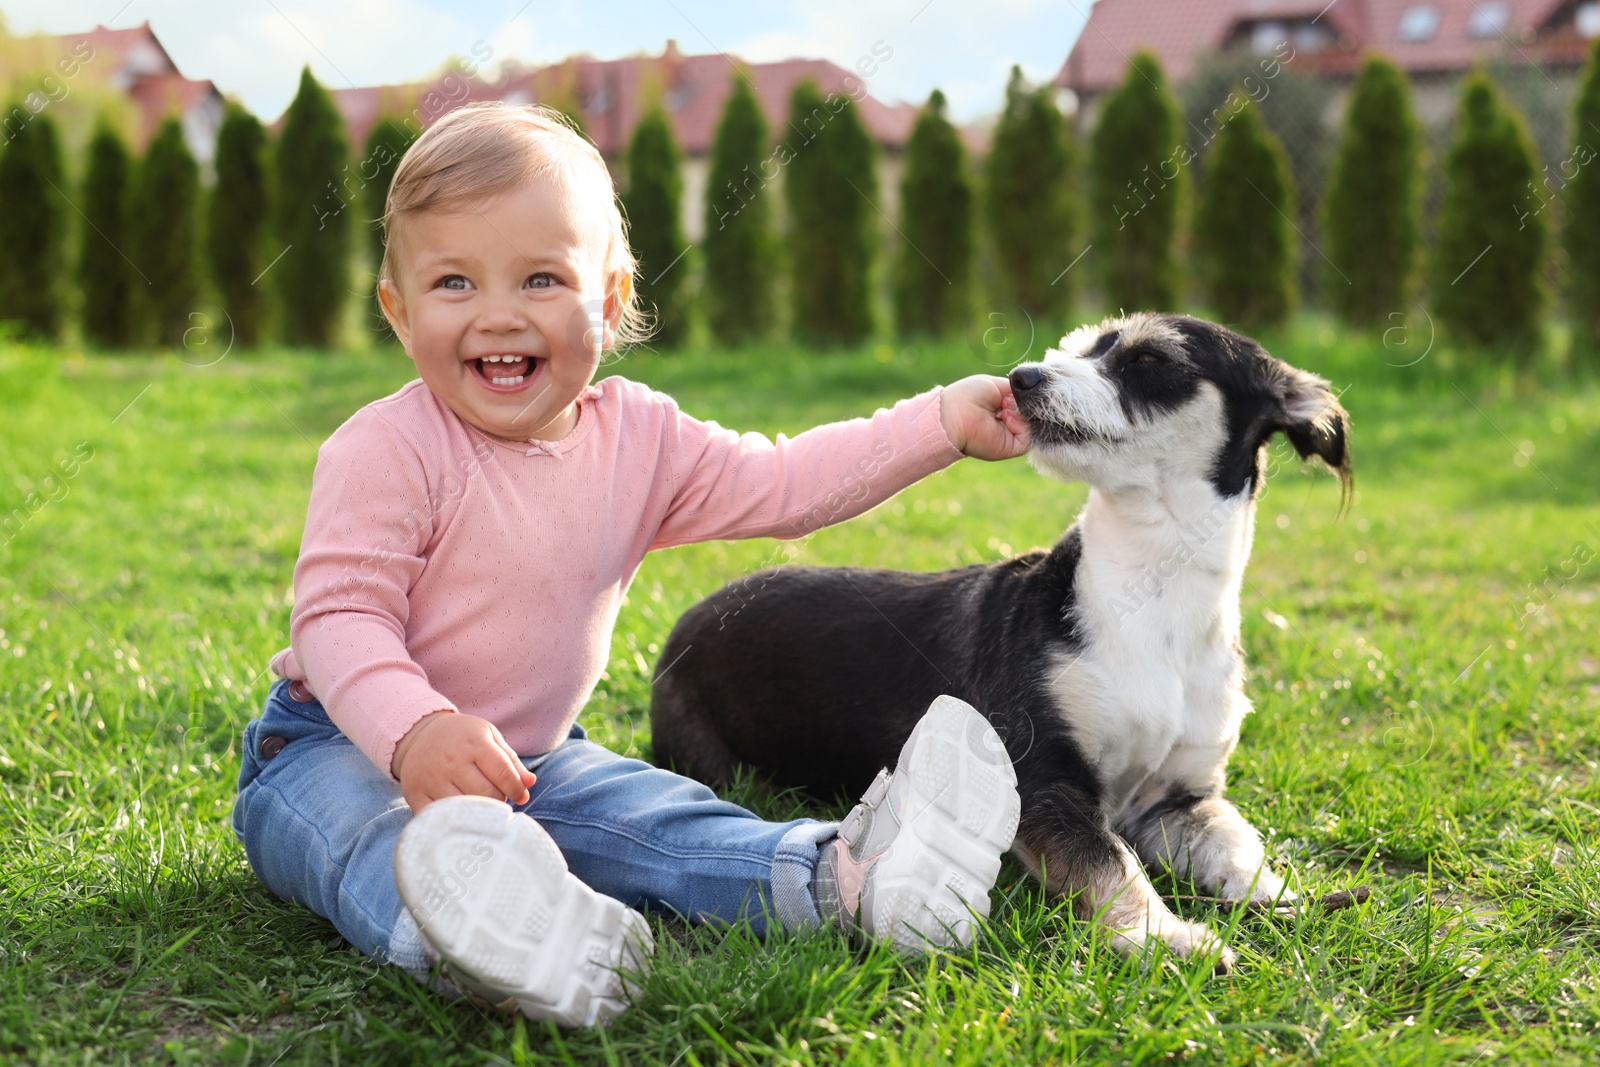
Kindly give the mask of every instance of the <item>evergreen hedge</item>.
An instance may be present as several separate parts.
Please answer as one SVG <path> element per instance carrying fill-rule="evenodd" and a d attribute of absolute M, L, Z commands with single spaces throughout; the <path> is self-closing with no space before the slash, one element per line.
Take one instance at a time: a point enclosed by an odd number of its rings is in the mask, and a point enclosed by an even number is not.
<path fill-rule="evenodd" d="M 134 261 L 149 281 L 135 290 L 141 295 L 137 303 L 144 338 L 159 345 L 182 346 L 186 330 L 197 323 L 189 317 L 198 311 L 199 282 L 197 264 L 198 167 L 187 146 L 179 119 L 169 117 L 162 122 L 139 168 L 130 208 L 130 235 Z"/>
<path fill-rule="evenodd" d="M 1125 78 L 1105 102 L 1091 140 L 1091 189 L 1095 250 L 1109 307 L 1125 311 L 1173 309 L 1179 301 L 1180 277 L 1175 251 L 1176 235 L 1188 188 L 1189 150 L 1181 146 L 1179 105 L 1167 85 L 1163 70 L 1153 54 L 1142 50 L 1131 60 Z"/>
<path fill-rule="evenodd" d="M 82 291 L 82 331 L 86 343 L 107 348 L 127 348 L 136 343 L 134 308 L 134 285 L 142 283 L 129 259 L 128 210 L 132 166 L 129 151 L 119 132 L 108 122 L 98 122 L 88 147 L 88 160 L 82 195 L 85 223 L 80 232 L 78 282 Z"/>
<path fill-rule="evenodd" d="M 1006 90 L 1006 104 L 996 127 L 985 173 L 985 211 L 1000 279 L 1002 299 L 1047 324 L 1047 333 L 1064 323 L 1077 284 L 1072 272 L 1062 273 L 1081 250 L 1074 247 L 1075 216 L 1072 193 L 1075 152 L 1067 127 L 1046 86 L 1030 91 L 1024 84 L 1020 67 L 1013 66 Z"/>
<path fill-rule="evenodd" d="M 778 256 L 771 218 L 771 202 L 763 167 L 770 167 L 770 134 L 756 95 L 746 76 L 735 77 L 734 89 L 718 127 L 711 155 L 702 250 L 705 271 L 704 302 L 710 333 L 721 343 L 732 345 L 761 338 L 771 332 L 775 318 L 775 287 L 778 271 Z"/>
<path fill-rule="evenodd" d="M 1364 329 L 1384 324 L 1390 314 L 1406 312 L 1412 294 L 1421 225 L 1421 127 L 1413 111 L 1406 78 L 1395 64 L 1372 54 L 1365 59 L 1349 100 L 1324 208 L 1323 228 L 1330 264 L 1325 281 L 1329 303 L 1349 325 Z"/>
<path fill-rule="evenodd" d="M 1565 244 L 1569 259 L 1568 305 L 1575 321 L 1577 346 L 1591 360 L 1600 355 L 1600 40 L 1595 41 L 1573 106 L 1573 146 L 1569 166 L 1579 167 L 1566 188 Z"/>
<path fill-rule="evenodd" d="M 965 150 L 956 129 L 945 116 L 946 98 L 935 89 L 919 116 L 907 146 L 900 204 L 903 244 L 897 260 L 894 287 L 894 305 L 897 330 L 901 336 L 950 336 L 967 325 L 973 245 L 973 191 L 966 169 Z"/>
<path fill-rule="evenodd" d="M 383 117 L 374 125 L 368 136 L 359 170 L 364 182 L 364 215 L 360 225 L 367 230 L 373 283 L 373 289 L 366 321 L 373 336 L 382 341 L 395 340 L 394 335 L 376 295 L 376 275 L 383 258 L 385 243 L 383 221 L 389 189 L 400 160 L 412 141 L 410 131 L 395 117 Z"/>
<path fill-rule="evenodd" d="M 1485 70 L 1478 66 L 1463 81 L 1454 140 L 1444 166 L 1445 191 L 1438 217 L 1438 239 L 1432 267 L 1432 303 L 1444 330 L 1455 339 L 1472 344 L 1503 347 L 1527 357 L 1538 343 L 1546 296 L 1541 276 L 1548 250 L 1548 217 L 1532 187 L 1540 176 L 1539 160 L 1522 117 L 1504 100 Z"/>
<path fill-rule="evenodd" d="M 877 242 L 875 147 L 850 96 L 839 94 L 825 98 L 814 81 L 805 80 L 793 90 L 789 127 L 794 138 L 785 144 L 789 161 L 785 178 L 793 331 L 797 342 L 821 347 L 856 344 L 868 338 L 874 330 L 871 285 Z"/>
<path fill-rule="evenodd" d="M 15 321 L 24 336 L 41 341 L 56 338 L 61 322 L 63 289 L 64 199 L 60 187 L 63 180 L 56 127 L 48 115 L 34 113 L 20 102 L 7 111 L 0 133 L 9 139 L 0 149 L 0 248 L 0 321 Z"/>
<path fill-rule="evenodd" d="M 210 198 L 206 238 L 206 247 L 212 280 L 233 332 L 233 341 L 241 348 L 259 345 L 263 330 L 264 286 L 255 283 L 269 262 L 264 240 L 269 211 L 265 129 L 251 113 L 237 104 L 229 104 L 217 137 L 215 160 L 216 181 Z"/>
<path fill-rule="evenodd" d="M 640 264 L 635 284 L 645 308 L 654 310 L 653 340 L 662 347 L 677 347 L 687 338 L 689 310 L 685 283 L 689 270 L 687 243 L 681 227 L 682 158 L 665 111 L 659 105 L 648 110 L 635 128 L 628 150 L 627 191 L 623 198 L 632 246 Z"/>
<path fill-rule="evenodd" d="M 347 147 L 343 122 L 331 98 L 305 67 L 297 93 L 287 112 L 275 154 L 274 228 L 283 258 L 269 270 L 280 299 L 284 342 L 297 346 L 328 346 L 336 339 L 342 305 L 349 287 L 348 256 L 350 201 L 360 193 L 347 182 Z"/>
<path fill-rule="evenodd" d="M 1289 165 L 1281 144 L 1265 125 L 1255 104 L 1247 103 L 1221 128 L 1207 158 L 1204 187 L 1196 213 L 1195 240 L 1208 298 L 1224 320 L 1250 330 L 1280 325 L 1290 318 L 1297 300 L 1296 235 L 1291 222 L 1295 209 Z"/>

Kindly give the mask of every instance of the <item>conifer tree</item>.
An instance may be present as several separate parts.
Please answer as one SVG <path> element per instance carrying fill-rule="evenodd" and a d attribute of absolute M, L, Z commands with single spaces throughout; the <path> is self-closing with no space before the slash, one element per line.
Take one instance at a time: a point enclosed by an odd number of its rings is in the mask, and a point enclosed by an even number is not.
<path fill-rule="evenodd" d="M 1175 251 L 1176 236 L 1189 185 L 1187 167 L 1193 161 L 1180 136 L 1180 110 L 1154 54 L 1143 50 L 1133 57 L 1123 81 L 1105 102 L 1091 140 L 1091 210 L 1094 222 L 1094 254 L 1101 267 L 1109 307 L 1122 310 L 1171 310 L 1178 303 L 1180 278 Z"/>
<path fill-rule="evenodd" d="M 264 307 L 264 287 L 255 283 L 267 265 L 265 231 L 269 213 L 265 132 L 260 122 L 242 106 L 230 103 L 218 134 L 215 158 L 216 181 L 210 197 L 206 241 L 211 276 L 233 332 L 234 342 L 241 348 L 255 347 L 261 339 Z"/>
<path fill-rule="evenodd" d="M 1484 69 L 1478 66 L 1463 82 L 1454 140 L 1444 165 L 1445 191 L 1438 218 L 1438 238 L 1432 269 L 1432 302 L 1445 332 L 1469 344 L 1503 347 L 1523 357 L 1530 355 L 1538 342 L 1546 298 L 1541 275 L 1547 253 L 1549 217 L 1533 188 L 1540 172 L 1535 149 L 1522 117 L 1505 101 Z"/>
<path fill-rule="evenodd" d="M 1576 328 L 1576 347 L 1590 363 L 1600 358 L 1600 39 L 1592 49 L 1574 105 L 1572 164 L 1579 168 L 1565 190 L 1567 212 L 1564 224 L 1565 244 L 1569 259 L 1568 305 Z"/>
<path fill-rule="evenodd" d="M 1204 187 L 1196 215 L 1195 241 L 1203 266 L 1208 298 L 1224 320 L 1250 330 L 1283 324 L 1292 313 L 1297 298 L 1293 192 L 1286 155 L 1278 139 L 1267 129 L 1254 103 L 1247 104 L 1219 131 L 1208 156 Z"/>
<path fill-rule="evenodd" d="M 1371 54 L 1362 66 L 1349 101 L 1324 208 L 1324 228 L 1328 259 L 1337 269 L 1329 268 L 1326 289 L 1330 303 L 1352 326 L 1368 328 L 1386 323 L 1388 314 L 1405 312 L 1411 295 L 1420 230 L 1421 178 L 1421 128 L 1414 114 L 1405 77 L 1391 61 Z"/>
<path fill-rule="evenodd" d="M 409 146 L 412 138 L 405 126 L 394 117 L 384 117 L 374 125 L 368 137 L 359 170 L 364 182 L 364 215 L 360 225 L 367 230 L 374 284 L 367 321 L 374 337 L 380 340 L 394 340 L 394 335 L 377 299 L 375 277 L 383 258 L 385 238 L 382 220 L 386 209 L 388 192 L 400 160 Z"/>
<path fill-rule="evenodd" d="M 919 117 L 907 146 L 905 172 L 901 188 L 901 230 L 904 240 L 896 265 L 894 300 L 897 329 L 902 336 L 949 336 L 965 326 L 968 312 L 973 238 L 973 191 L 966 170 L 965 152 L 958 133 L 945 116 L 946 97 L 936 88 Z"/>
<path fill-rule="evenodd" d="M 134 286 L 142 283 L 129 259 L 128 216 L 131 156 L 119 132 L 106 121 L 98 122 L 89 144 L 87 169 L 83 189 L 83 209 L 86 223 L 81 229 L 77 279 L 82 290 L 82 330 L 87 343 L 108 348 L 125 348 L 135 344 Z"/>
<path fill-rule="evenodd" d="M 10 117 L 0 135 L 10 137 L 0 148 L 0 259 L 0 320 L 17 322 L 24 336 L 39 340 L 51 340 L 58 334 L 62 310 L 64 225 L 61 162 L 55 126 L 48 115 L 33 113 L 21 102 L 5 113 Z"/>
<path fill-rule="evenodd" d="M 825 98 L 815 82 L 808 80 L 797 86 L 791 99 L 785 192 L 789 224 L 788 244 L 794 336 L 804 343 L 824 346 L 857 344 L 871 335 L 873 328 L 871 282 L 877 245 L 875 201 L 878 186 L 874 166 L 875 146 L 852 99 L 844 94 Z"/>
<path fill-rule="evenodd" d="M 198 167 L 186 144 L 179 120 L 170 116 L 162 122 L 139 168 L 130 210 L 130 233 L 134 260 L 150 283 L 138 287 L 138 309 L 145 338 L 157 344 L 179 347 L 197 309 L 199 284 L 197 261 Z"/>
<path fill-rule="evenodd" d="M 343 121 L 326 90 L 315 80 L 307 66 L 303 71 L 298 91 L 287 112 L 275 154 L 274 227 L 283 257 L 269 272 L 280 298 L 284 342 L 298 346 L 328 346 L 336 339 L 341 309 L 349 287 L 348 264 L 349 217 L 361 208 L 349 202 L 360 194 L 348 172 L 347 145 Z"/>
<path fill-rule="evenodd" d="M 705 270 L 704 303 L 711 334 L 721 343 L 731 345 L 762 338 L 774 326 L 777 253 L 771 218 L 771 202 L 763 167 L 771 166 L 769 132 L 758 101 L 747 77 L 737 76 L 717 131 L 710 164 L 702 250 Z"/>
<path fill-rule="evenodd" d="M 1006 91 L 1006 106 L 998 122 L 986 167 L 985 198 L 986 213 L 1005 300 L 1014 303 L 1050 329 L 1063 325 L 1076 287 L 1075 272 L 1065 270 L 1082 251 L 1075 247 L 1075 216 L 1073 196 L 1075 153 L 1071 135 L 1047 88 L 1027 89 L 1019 66 L 1013 66 Z"/>
<path fill-rule="evenodd" d="M 632 245 L 639 262 L 636 284 L 643 306 L 654 313 L 654 342 L 668 349 L 682 344 L 687 335 L 689 310 L 685 283 L 689 269 L 686 240 L 681 227 L 682 158 L 665 111 L 659 105 L 646 113 L 634 130 L 628 153 L 628 186 L 623 200 Z"/>

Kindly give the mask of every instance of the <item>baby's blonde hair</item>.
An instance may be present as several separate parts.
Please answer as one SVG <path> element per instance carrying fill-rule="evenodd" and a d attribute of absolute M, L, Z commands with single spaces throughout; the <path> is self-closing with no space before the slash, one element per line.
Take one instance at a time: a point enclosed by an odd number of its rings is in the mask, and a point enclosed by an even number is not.
<path fill-rule="evenodd" d="M 449 210 L 506 193 L 533 180 L 557 178 L 606 183 L 609 230 L 603 264 L 607 297 L 618 296 L 622 309 L 616 337 L 621 345 L 647 337 L 648 326 L 632 283 L 638 264 L 629 246 L 625 224 L 605 162 L 594 145 L 573 129 L 559 111 L 540 105 L 515 105 L 495 101 L 471 104 L 451 111 L 420 135 L 398 163 L 387 197 L 383 219 L 385 249 L 379 273 L 380 281 L 393 281 L 396 249 L 403 241 L 406 220 L 424 212 Z M 578 173 L 586 167 L 593 171 L 588 177 Z"/>

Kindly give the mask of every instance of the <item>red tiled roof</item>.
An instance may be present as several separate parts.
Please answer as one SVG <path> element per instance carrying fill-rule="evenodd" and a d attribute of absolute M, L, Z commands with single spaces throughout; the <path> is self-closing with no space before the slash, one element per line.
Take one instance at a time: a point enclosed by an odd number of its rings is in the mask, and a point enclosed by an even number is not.
<path fill-rule="evenodd" d="M 581 56 L 526 72 L 514 72 L 493 85 L 449 75 L 421 85 L 338 90 L 332 93 L 355 145 L 362 145 L 373 124 L 384 114 L 402 116 L 416 112 L 425 126 L 449 109 L 419 106 L 430 88 L 453 107 L 471 100 L 501 99 L 525 103 L 540 102 L 579 110 L 588 135 L 609 159 L 623 155 L 634 128 L 646 109 L 658 100 L 663 101 L 680 148 L 689 156 L 709 153 L 737 69 L 749 76 L 775 138 L 781 138 L 794 88 L 808 77 L 826 94 L 854 92 L 865 128 L 881 144 L 898 150 L 908 141 L 918 110 L 909 104 L 886 104 L 862 93 L 865 84 L 850 72 L 826 60 L 792 59 L 773 63 L 743 64 L 722 55 L 681 55 L 672 41 L 661 55 L 602 60 Z"/>
<path fill-rule="evenodd" d="M 139 77 L 128 90 L 129 97 L 138 105 L 141 115 L 141 125 L 138 142 L 141 146 L 147 144 L 164 118 L 170 115 L 183 116 L 210 97 L 221 97 L 212 81 L 195 81 L 176 74 Z"/>
<path fill-rule="evenodd" d="M 220 102 L 220 94 L 212 81 L 184 78 L 146 20 L 141 26 L 115 30 L 101 25 L 83 33 L 58 35 L 54 39 L 56 48 L 64 54 L 76 54 L 79 42 L 87 42 L 94 52 L 83 66 L 103 73 L 109 84 L 124 92 L 139 110 L 139 123 L 134 147 L 143 150 L 163 119 L 171 114 L 188 115 L 193 108 L 214 97 Z"/>
<path fill-rule="evenodd" d="M 1409 73 L 1462 70 L 1480 56 L 1506 54 L 1513 62 L 1580 63 L 1587 46 L 1570 28 L 1574 0 L 1501 0 L 1507 13 L 1504 31 L 1474 36 L 1468 30 L 1473 18 L 1484 19 L 1499 5 L 1487 0 L 1300 0 L 1100 0 L 1057 77 L 1057 84 L 1088 95 L 1108 89 L 1122 81 L 1130 55 L 1144 47 L 1154 52 L 1171 80 L 1179 83 L 1193 74 L 1200 55 L 1223 50 L 1253 23 L 1268 21 L 1312 22 L 1332 30 L 1336 37 L 1322 54 L 1297 51 L 1297 61 L 1312 60 L 1307 66 L 1318 70 L 1349 71 L 1365 49 L 1385 53 Z M 1433 6 L 1438 12 L 1438 26 L 1424 41 L 1401 40 L 1400 23 L 1408 9 Z"/>
<path fill-rule="evenodd" d="M 126 63 L 131 53 L 141 46 L 150 46 L 163 69 L 155 73 L 177 74 L 178 69 L 151 29 L 147 19 L 141 26 L 115 30 L 98 24 L 93 30 L 84 33 L 59 35 L 56 40 L 66 46 L 81 41 L 87 41 L 94 50 L 95 56 L 91 63 L 102 63 L 109 57 L 115 59 L 115 66 L 120 67 Z"/>

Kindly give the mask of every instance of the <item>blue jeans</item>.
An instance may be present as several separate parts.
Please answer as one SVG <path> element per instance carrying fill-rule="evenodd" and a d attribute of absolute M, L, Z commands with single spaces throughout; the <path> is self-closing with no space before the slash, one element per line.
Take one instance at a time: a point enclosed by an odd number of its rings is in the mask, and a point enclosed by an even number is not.
<path fill-rule="evenodd" d="M 815 927 L 820 921 L 808 887 L 821 843 L 835 834 L 836 824 L 804 820 L 773 824 L 723 800 L 695 781 L 609 751 L 587 740 L 576 724 L 568 740 L 550 752 L 522 760 L 538 777 L 524 810 L 552 836 L 574 875 L 594 889 L 637 908 L 670 912 L 697 922 L 747 922 L 759 936 L 775 926 L 790 930 Z M 259 879 L 277 896 L 302 904 L 332 922 L 346 940 L 368 955 L 421 975 L 430 968 L 414 921 L 399 897 L 392 865 L 396 841 L 412 815 L 397 785 L 332 724 L 320 703 L 293 700 L 287 680 L 274 684 L 261 715 L 246 726 L 233 826 Z"/>

